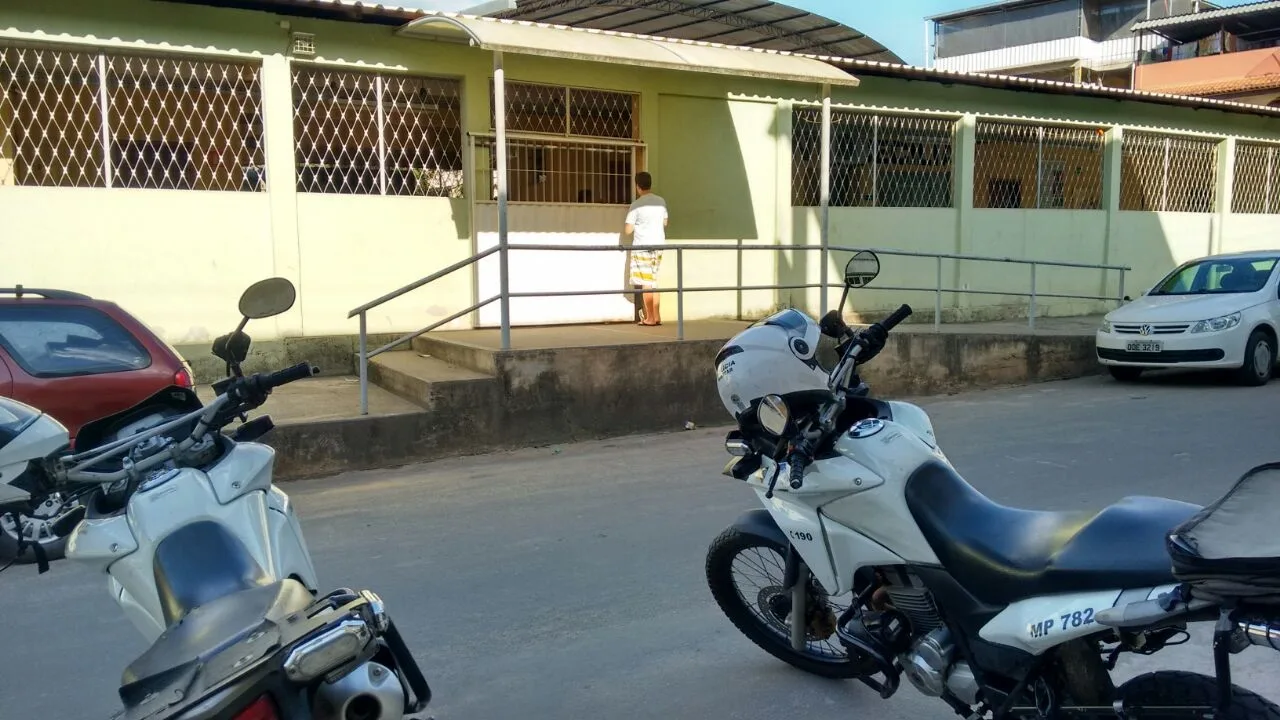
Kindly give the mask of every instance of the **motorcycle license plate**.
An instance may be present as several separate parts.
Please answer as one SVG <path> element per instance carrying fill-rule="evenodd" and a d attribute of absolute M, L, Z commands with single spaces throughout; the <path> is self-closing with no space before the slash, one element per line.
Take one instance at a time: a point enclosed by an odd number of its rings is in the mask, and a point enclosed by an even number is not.
<path fill-rule="evenodd" d="M 1162 341 L 1144 340 L 1142 341 L 1131 341 L 1126 343 L 1126 351 L 1130 352 L 1151 353 L 1157 353 L 1162 351 Z"/>

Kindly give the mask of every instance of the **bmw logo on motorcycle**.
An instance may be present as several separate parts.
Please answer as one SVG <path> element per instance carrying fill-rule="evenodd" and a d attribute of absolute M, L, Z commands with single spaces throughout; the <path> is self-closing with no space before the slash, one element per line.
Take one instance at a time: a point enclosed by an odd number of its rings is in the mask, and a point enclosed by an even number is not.
<path fill-rule="evenodd" d="M 883 421 L 877 418 L 868 418 L 860 421 L 853 425 L 848 434 L 851 438 L 859 439 L 869 437 L 881 431 L 884 427 Z"/>

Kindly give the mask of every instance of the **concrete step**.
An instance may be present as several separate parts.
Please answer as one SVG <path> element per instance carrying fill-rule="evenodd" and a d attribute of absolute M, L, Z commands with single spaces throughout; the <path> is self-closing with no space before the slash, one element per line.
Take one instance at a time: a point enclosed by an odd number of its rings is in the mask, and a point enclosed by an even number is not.
<path fill-rule="evenodd" d="M 425 355 L 455 367 L 492 377 L 498 375 L 498 366 L 496 358 L 497 351 L 491 348 L 458 340 L 453 337 L 457 333 L 427 333 L 412 340 L 412 349 L 415 354 Z"/>
<path fill-rule="evenodd" d="M 500 387 L 497 379 L 493 376 L 451 364 L 440 359 L 412 351 L 392 351 L 381 354 L 369 362 L 369 381 L 427 410 L 445 410 L 474 411 L 478 402 L 480 407 L 491 406 Z"/>

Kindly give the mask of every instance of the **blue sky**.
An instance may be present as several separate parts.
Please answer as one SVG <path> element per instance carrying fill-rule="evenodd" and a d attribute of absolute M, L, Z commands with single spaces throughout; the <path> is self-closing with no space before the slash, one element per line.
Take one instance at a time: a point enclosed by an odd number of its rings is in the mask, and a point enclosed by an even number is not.
<path fill-rule="evenodd" d="M 786 4 L 825 16 L 850 26 L 872 37 L 896 53 L 910 64 L 923 64 L 925 59 L 925 17 L 984 4 L 992 0 L 890 0 L 886 2 L 874 0 L 777 0 Z M 392 4 L 454 11 L 477 5 L 481 0 L 383 0 Z M 1218 5 L 1229 6 L 1244 4 L 1257 0 L 1218 0 Z"/>

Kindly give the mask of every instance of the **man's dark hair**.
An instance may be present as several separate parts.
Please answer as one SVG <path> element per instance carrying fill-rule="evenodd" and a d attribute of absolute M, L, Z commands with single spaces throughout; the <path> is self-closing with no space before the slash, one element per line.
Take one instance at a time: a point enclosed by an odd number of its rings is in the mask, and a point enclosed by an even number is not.
<path fill-rule="evenodd" d="M 650 173 L 646 171 L 638 172 L 635 178 L 635 181 L 638 188 L 645 191 L 649 191 L 652 186 L 652 177 Z"/>

